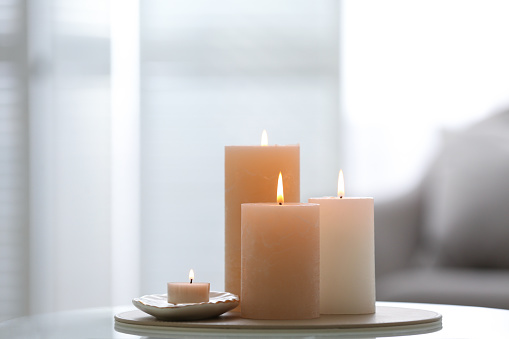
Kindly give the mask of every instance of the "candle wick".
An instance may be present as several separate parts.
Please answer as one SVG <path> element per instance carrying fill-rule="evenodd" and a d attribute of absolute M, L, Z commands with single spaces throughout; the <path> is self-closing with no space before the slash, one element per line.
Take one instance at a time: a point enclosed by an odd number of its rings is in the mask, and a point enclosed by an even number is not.
<path fill-rule="evenodd" d="M 194 279 L 190 279 L 190 284 L 192 284 L 193 280 Z"/>
<path fill-rule="evenodd" d="M 282 205 L 282 202 L 279 202 L 279 205 Z"/>
<path fill-rule="evenodd" d="M 340 198 L 341 199 L 344 197 L 341 195 Z"/>

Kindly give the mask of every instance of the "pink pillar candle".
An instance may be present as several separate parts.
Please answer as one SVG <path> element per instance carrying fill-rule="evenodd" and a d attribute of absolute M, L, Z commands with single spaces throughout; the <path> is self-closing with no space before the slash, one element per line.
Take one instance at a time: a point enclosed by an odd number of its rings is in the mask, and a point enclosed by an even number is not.
<path fill-rule="evenodd" d="M 242 264 L 241 285 L 241 314 L 242 318 L 261 319 L 310 319 L 319 317 L 319 267 L 320 263 L 319 230 L 319 208 L 318 204 L 294 203 L 251 203 L 242 205 L 242 239 L 241 260 Z"/>

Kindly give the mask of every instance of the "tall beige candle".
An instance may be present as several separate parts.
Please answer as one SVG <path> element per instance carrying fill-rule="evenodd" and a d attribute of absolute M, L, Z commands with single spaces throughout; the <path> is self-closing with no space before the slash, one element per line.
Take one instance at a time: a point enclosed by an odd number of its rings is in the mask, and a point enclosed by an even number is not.
<path fill-rule="evenodd" d="M 242 269 L 241 316 L 245 318 L 258 319 L 310 319 L 319 317 L 319 274 L 320 252 L 319 225 L 319 208 L 318 204 L 294 203 L 252 203 L 242 205 Z"/>
<path fill-rule="evenodd" d="M 276 195 L 276 183 L 280 170 L 285 174 L 286 198 L 287 202 L 300 202 L 300 145 L 291 145 L 285 146 L 276 145 L 272 146 L 225 146 L 225 290 L 240 296 L 241 256 L 241 204 L 253 202 L 273 202 Z"/>
<path fill-rule="evenodd" d="M 311 198 L 308 202 L 320 204 L 320 273 L 320 314 L 369 314 L 375 312 L 375 266 L 374 243 L 374 198 L 353 198 L 344 196 L 344 184 L 341 171 L 338 188 L 338 197 Z"/>

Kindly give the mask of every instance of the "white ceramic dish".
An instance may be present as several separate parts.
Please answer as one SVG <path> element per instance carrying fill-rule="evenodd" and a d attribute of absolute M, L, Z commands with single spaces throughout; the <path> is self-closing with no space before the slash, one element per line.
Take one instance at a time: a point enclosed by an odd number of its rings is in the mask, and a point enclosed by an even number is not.
<path fill-rule="evenodd" d="M 136 307 L 142 311 L 155 317 L 160 320 L 171 321 L 176 321 L 197 320 L 210 318 L 218 316 L 238 306 L 239 302 L 238 296 L 227 292 L 219 292 L 211 291 L 209 295 L 209 302 L 196 303 L 190 304 L 173 304 L 167 302 L 167 294 L 162 294 L 146 295 L 138 298 L 134 298 L 132 302 Z"/>

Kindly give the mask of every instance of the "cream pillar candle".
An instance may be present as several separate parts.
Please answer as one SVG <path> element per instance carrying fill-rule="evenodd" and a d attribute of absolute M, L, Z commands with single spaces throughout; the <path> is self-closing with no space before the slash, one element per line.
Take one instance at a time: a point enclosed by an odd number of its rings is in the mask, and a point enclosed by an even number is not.
<path fill-rule="evenodd" d="M 241 203 L 274 201 L 276 194 L 276 188 L 274 184 L 277 180 L 278 174 L 281 170 L 285 174 L 286 198 L 287 202 L 300 202 L 300 145 L 279 146 L 281 145 L 267 146 L 266 139 L 263 146 L 225 146 L 225 290 L 240 296 L 241 248 Z"/>
<path fill-rule="evenodd" d="M 319 226 L 319 208 L 318 204 L 291 203 L 249 203 L 242 205 L 242 263 L 241 314 L 242 318 L 261 319 L 310 319 L 319 317 L 319 265 L 320 261 Z"/>
<path fill-rule="evenodd" d="M 178 304 L 185 303 L 194 303 L 209 302 L 210 283 L 199 283 L 193 282 L 194 276 L 194 271 L 190 270 L 189 276 L 190 282 L 188 283 L 167 283 L 168 291 L 168 303 Z"/>
<path fill-rule="evenodd" d="M 367 314 L 375 312 L 375 267 L 374 244 L 374 203 L 373 198 L 353 198 L 344 196 L 344 183 L 341 170 L 338 188 L 338 197 L 311 198 L 308 202 L 320 204 L 320 275 L 320 314 Z M 343 180 L 343 187 L 340 186 Z"/>

